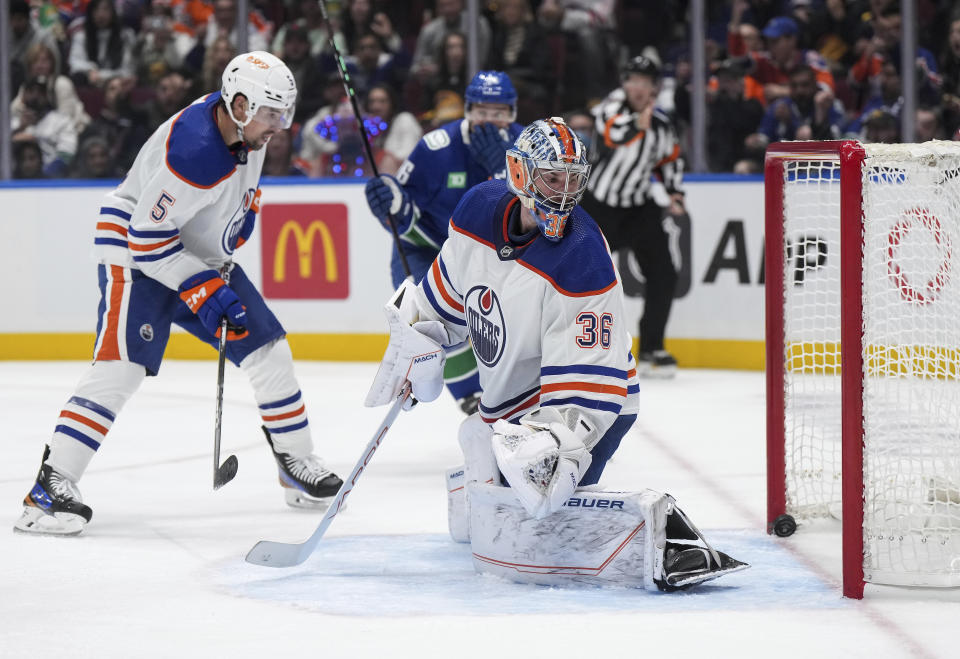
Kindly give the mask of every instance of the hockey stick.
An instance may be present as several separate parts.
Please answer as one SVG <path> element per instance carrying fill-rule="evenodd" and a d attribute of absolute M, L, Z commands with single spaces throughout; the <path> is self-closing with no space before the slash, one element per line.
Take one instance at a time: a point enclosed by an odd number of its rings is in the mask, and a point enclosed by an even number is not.
<path fill-rule="evenodd" d="M 248 553 L 245 559 L 249 563 L 271 567 L 291 567 L 303 563 L 314 550 L 334 518 L 342 507 L 347 495 L 351 492 L 364 469 L 369 463 L 382 441 L 386 433 L 399 413 L 403 404 L 410 394 L 410 385 L 405 383 L 383 421 L 364 450 L 349 477 L 345 480 L 323 518 L 314 532 L 307 540 L 301 543 L 285 543 L 263 540 L 258 542 Z"/>
<path fill-rule="evenodd" d="M 338 67 L 338 71 L 346 93 L 352 107 L 355 121 L 361 134 L 366 157 L 370 164 L 374 177 L 380 176 L 374 159 L 367 132 L 364 126 L 362 117 L 356 97 L 345 63 L 336 45 L 326 6 L 325 0 L 318 0 L 324 22 L 330 31 L 329 43 Z M 405 274 L 409 279 L 412 275 L 393 216 L 388 214 L 387 219 Z"/>
<path fill-rule="evenodd" d="M 214 436 L 213 489 L 217 490 L 230 481 L 235 477 L 238 469 L 238 461 L 235 455 L 230 455 L 224 463 L 220 466 L 221 424 L 222 420 L 223 394 L 228 326 L 228 320 L 225 315 L 221 320 L 220 330 L 215 423 Z M 225 268 L 221 273 L 222 278 L 229 284 L 229 271 Z"/>

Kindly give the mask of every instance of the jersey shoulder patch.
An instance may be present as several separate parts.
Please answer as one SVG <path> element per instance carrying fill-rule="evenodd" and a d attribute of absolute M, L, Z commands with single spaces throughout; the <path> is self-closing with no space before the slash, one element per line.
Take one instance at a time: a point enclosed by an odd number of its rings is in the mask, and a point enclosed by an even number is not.
<path fill-rule="evenodd" d="M 450 145 L 451 142 L 449 134 L 442 128 L 438 128 L 428 133 L 422 138 L 425 145 L 430 151 L 438 151 Z"/>
<path fill-rule="evenodd" d="M 612 288 L 616 282 L 616 271 L 602 234 L 595 222 L 579 205 L 569 215 L 566 235 L 558 243 L 538 239 L 519 259 L 549 281 L 562 294 L 574 296 L 586 296 L 600 294 Z"/>
<path fill-rule="evenodd" d="M 211 188 L 232 175 L 236 168 L 236 161 L 224 141 L 216 125 L 213 112 L 221 95 L 217 92 L 185 108 L 171 125 L 165 146 L 167 167 L 180 179 L 194 187 Z"/>

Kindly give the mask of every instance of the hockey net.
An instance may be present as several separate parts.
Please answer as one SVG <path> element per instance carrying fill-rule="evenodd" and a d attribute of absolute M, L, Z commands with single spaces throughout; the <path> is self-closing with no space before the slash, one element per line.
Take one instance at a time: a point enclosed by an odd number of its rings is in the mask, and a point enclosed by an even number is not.
<path fill-rule="evenodd" d="M 784 513 L 800 519 L 828 516 L 843 518 L 844 593 L 860 598 L 864 581 L 897 585 L 960 586 L 960 143 L 934 142 L 918 145 L 864 145 L 848 141 L 775 144 L 768 151 L 766 167 L 766 238 L 768 426 L 768 518 L 771 523 Z"/>

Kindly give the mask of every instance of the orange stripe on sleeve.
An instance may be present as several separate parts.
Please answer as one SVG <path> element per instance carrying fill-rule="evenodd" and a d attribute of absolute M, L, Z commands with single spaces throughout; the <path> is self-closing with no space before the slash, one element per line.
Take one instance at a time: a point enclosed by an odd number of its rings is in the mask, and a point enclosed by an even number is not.
<path fill-rule="evenodd" d="M 128 246 L 130 250 L 143 252 L 152 251 L 161 247 L 163 247 L 179 240 L 179 235 L 178 235 L 161 242 L 143 245 L 130 242 Z"/>
<path fill-rule="evenodd" d="M 436 259 L 434 261 L 431 269 L 437 284 L 437 289 L 446 303 L 462 314 L 465 308 L 460 304 L 449 294 L 444 285 L 438 262 Z"/>
<path fill-rule="evenodd" d="M 124 236 L 127 236 L 127 228 L 122 226 L 118 224 L 107 222 L 98 222 L 96 226 L 96 230 L 107 230 L 114 231 Z"/>
<path fill-rule="evenodd" d="M 567 382 L 563 383 L 552 383 L 541 386 L 541 394 L 559 391 L 585 391 L 599 393 L 613 394 L 625 397 L 628 394 L 626 388 L 617 386 L 592 383 L 586 383 Z"/>

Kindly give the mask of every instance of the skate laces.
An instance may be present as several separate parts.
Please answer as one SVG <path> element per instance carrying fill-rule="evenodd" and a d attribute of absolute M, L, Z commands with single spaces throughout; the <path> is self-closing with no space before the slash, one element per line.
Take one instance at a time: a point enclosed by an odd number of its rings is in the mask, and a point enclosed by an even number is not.
<path fill-rule="evenodd" d="M 71 499 L 82 503 L 82 497 L 76 484 L 75 483 L 51 468 L 49 479 L 49 487 L 52 494 L 61 499 Z"/>
<path fill-rule="evenodd" d="M 318 457 L 312 454 L 306 456 L 301 458 L 295 458 L 287 454 L 283 456 L 284 463 L 288 471 L 296 478 L 302 481 L 313 484 L 318 483 L 331 473 L 326 469 L 322 460 Z"/>

